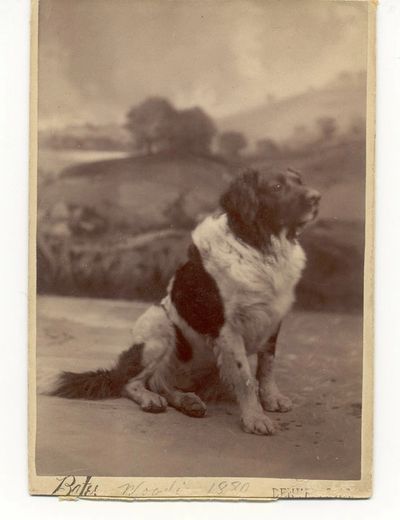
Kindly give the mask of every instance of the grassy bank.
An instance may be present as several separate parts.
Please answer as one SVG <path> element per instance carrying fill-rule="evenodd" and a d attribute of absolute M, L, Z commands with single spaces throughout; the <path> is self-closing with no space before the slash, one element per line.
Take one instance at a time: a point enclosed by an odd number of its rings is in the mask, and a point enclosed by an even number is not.
<path fill-rule="evenodd" d="M 219 197 L 230 181 L 234 167 L 217 158 L 170 154 L 159 154 L 145 157 L 129 157 L 78 164 L 64 169 L 61 174 L 42 184 L 39 190 L 38 280 L 39 293 L 108 298 L 152 300 L 161 298 L 177 266 L 185 260 L 190 231 L 203 216 L 217 206 Z M 305 182 L 320 189 L 323 195 L 320 220 L 300 238 L 307 252 L 308 265 L 298 289 L 298 306 L 303 309 L 356 311 L 362 308 L 362 289 L 364 234 L 362 221 L 364 194 L 364 169 L 362 145 L 349 149 L 347 143 L 335 147 L 277 161 L 280 167 L 291 165 L 303 171 Z M 265 166 L 271 162 L 258 160 L 252 165 Z"/>

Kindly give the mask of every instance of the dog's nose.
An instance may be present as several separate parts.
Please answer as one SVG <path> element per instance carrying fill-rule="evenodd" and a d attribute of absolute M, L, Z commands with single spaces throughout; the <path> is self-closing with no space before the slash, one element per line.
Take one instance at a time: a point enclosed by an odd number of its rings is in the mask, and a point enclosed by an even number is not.
<path fill-rule="evenodd" d="M 306 195 L 306 197 L 307 201 L 311 204 L 316 204 L 320 201 L 321 197 L 321 195 L 318 191 L 314 189 L 309 189 Z"/>

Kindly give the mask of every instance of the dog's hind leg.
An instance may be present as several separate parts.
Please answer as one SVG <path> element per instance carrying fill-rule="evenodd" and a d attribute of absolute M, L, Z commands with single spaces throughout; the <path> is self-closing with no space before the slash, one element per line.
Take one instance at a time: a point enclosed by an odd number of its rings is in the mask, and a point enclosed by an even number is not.
<path fill-rule="evenodd" d="M 177 362 L 175 357 L 172 356 L 168 358 L 164 358 L 147 382 L 147 385 L 152 391 L 162 395 L 166 400 L 170 406 L 187 415 L 194 417 L 201 417 L 205 415 L 206 411 L 206 406 L 200 398 L 195 393 L 178 390 L 175 386 L 176 382 L 176 378 Z"/>
<path fill-rule="evenodd" d="M 131 379 L 124 387 L 122 391 L 122 395 L 132 400 L 139 405 L 143 411 L 154 413 L 159 413 L 165 411 L 167 407 L 167 400 L 162 396 L 147 389 L 146 388 L 143 381 L 139 379 Z"/>
<path fill-rule="evenodd" d="M 147 310 L 137 321 L 135 325 L 134 334 L 136 339 L 141 341 L 142 347 L 140 362 L 140 366 L 141 370 L 131 379 L 127 378 L 127 381 L 122 390 L 122 395 L 132 400 L 140 406 L 143 411 L 157 413 L 165 411 L 168 404 L 166 398 L 161 395 L 156 388 L 148 388 L 148 381 L 159 367 L 168 364 L 168 360 L 175 344 L 175 335 L 173 326 L 169 320 L 163 308 L 159 306 L 154 305 Z M 132 351 L 128 350 L 120 356 L 118 364 L 121 372 L 129 372 L 132 361 Z"/>

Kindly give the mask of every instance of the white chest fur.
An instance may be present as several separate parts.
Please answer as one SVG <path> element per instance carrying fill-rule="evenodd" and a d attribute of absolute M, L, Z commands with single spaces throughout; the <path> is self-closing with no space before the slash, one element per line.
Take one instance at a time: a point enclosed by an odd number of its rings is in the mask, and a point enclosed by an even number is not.
<path fill-rule="evenodd" d="M 243 337 L 248 352 L 252 353 L 262 348 L 290 308 L 294 300 L 294 290 L 305 264 L 305 253 L 297 242 L 289 241 L 283 232 L 280 237 L 272 237 L 268 253 L 262 253 L 237 240 L 230 231 L 226 219 L 226 214 L 218 217 L 209 217 L 193 231 L 193 240 L 201 254 L 205 268 L 214 278 L 219 288 L 224 305 L 226 321 Z"/>

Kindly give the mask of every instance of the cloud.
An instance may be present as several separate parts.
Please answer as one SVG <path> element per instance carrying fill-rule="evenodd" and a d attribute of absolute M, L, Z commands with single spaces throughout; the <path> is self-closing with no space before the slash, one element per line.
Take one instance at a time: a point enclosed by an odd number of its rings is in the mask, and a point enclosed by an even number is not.
<path fill-rule="evenodd" d="M 269 93 L 279 96 L 290 96 L 312 86 L 319 87 L 343 70 L 358 70 L 366 67 L 367 5 L 363 2 L 330 2 L 318 0 L 221 0 L 145 0 L 95 0 L 40 0 L 40 117 L 43 122 L 88 120 L 101 121 L 121 119 L 129 106 L 139 102 L 149 95 L 165 95 L 180 108 L 199 104 L 216 117 L 261 104 Z"/>

